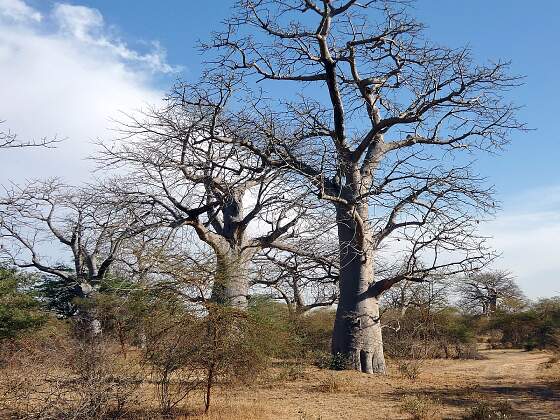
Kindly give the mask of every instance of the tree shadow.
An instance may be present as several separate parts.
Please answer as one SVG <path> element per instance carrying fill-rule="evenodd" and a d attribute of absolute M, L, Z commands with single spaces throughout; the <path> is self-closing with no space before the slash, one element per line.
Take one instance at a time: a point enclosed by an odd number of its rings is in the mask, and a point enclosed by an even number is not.
<path fill-rule="evenodd" d="M 560 390 L 549 387 L 544 384 L 514 384 L 505 386 L 476 386 L 456 388 L 435 389 L 431 388 L 420 388 L 413 390 L 399 390 L 392 393 L 397 399 L 402 397 L 424 395 L 444 405 L 464 409 L 465 411 L 480 402 L 484 402 L 491 406 L 496 406 L 502 403 L 509 403 L 511 407 L 511 414 L 512 418 L 524 419 L 529 418 L 547 419 L 560 418 Z M 554 414 L 550 409 L 551 402 L 554 408 Z M 536 403 L 529 406 L 526 403 Z"/>

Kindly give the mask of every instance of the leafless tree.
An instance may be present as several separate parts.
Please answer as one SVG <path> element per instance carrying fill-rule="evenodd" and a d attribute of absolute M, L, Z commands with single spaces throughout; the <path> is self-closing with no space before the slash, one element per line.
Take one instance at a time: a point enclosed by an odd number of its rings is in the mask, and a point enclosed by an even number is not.
<path fill-rule="evenodd" d="M 490 271 L 486 272 L 471 273 L 466 279 L 458 284 L 457 288 L 460 298 L 461 307 L 468 311 L 482 314 L 486 316 L 492 315 L 500 308 L 504 309 L 513 305 L 519 307 L 524 300 L 524 296 L 522 292 L 516 284 L 511 273 L 506 271 Z"/>
<path fill-rule="evenodd" d="M 4 200 L 6 204 L 5 209 L 0 217 L 1 258 L 20 268 L 34 270 L 59 279 L 75 292 L 77 298 L 87 299 L 95 296 L 103 280 L 107 277 L 121 247 L 126 240 L 150 227 L 146 223 L 146 215 L 118 197 L 114 197 L 103 193 L 98 187 L 93 186 L 80 189 L 68 186 L 55 179 L 45 181 L 34 181 L 23 187 L 14 187 L 6 192 Z M 101 330 L 99 322 L 86 306 L 79 314 L 79 319 L 83 321 L 86 332 L 96 334 Z"/>
<path fill-rule="evenodd" d="M 17 134 L 9 130 L 4 130 L 0 129 L 0 149 L 8 149 L 28 147 L 35 147 L 39 146 L 46 147 L 51 147 L 60 140 L 55 137 L 50 139 L 45 137 L 37 141 L 30 141 L 22 142 L 18 140 Z M 0 119 L 0 125 L 6 122 Z"/>
<path fill-rule="evenodd" d="M 211 300 L 211 292 L 215 274 L 214 263 L 214 255 L 205 247 L 196 246 L 200 244 L 193 236 L 193 232 L 188 230 L 159 227 L 159 229 L 141 233 L 130 240 L 123 246 L 115 263 L 113 270 L 118 276 L 132 281 L 136 286 L 154 295 L 170 294 L 181 297 L 185 302 L 198 303 L 203 304 Z"/>
<path fill-rule="evenodd" d="M 315 308 L 320 307 L 332 306 L 338 299 L 338 264 L 336 241 L 332 234 L 324 233 L 321 238 L 313 237 L 299 243 L 297 252 L 287 252 L 272 248 L 266 249 L 257 255 L 254 261 L 255 273 L 252 277 L 252 281 L 256 286 L 265 288 L 265 292 L 274 298 L 285 302 L 291 314 L 298 315 Z"/>
<path fill-rule="evenodd" d="M 379 311 L 379 296 L 401 281 L 421 282 L 434 271 L 452 274 L 483 266 L 490 254 L 476 230 L 477 223 L 494 208 L 491 189 L 475 174 L 469 162 L 472 152 L 498 150 L 507 143 L 510 131 L 524 128 L 515 118 L 516 108 L 504 99 L 504 92 L 520 83 L 520 79 L 507 74 L 508 62 L 475 65 L 467 49 L 448 49 L 424 39 L 423 26 L 408 16 L 405 1 L 307 0 L 241 0 L 225 27 L 203 46 L 208 54 L 208 74 L 234 74 L 243 85 L 237 92 L 239 105 L 229 109 L 227 131 L 211 129 L 212 138 L 252 153 L 268 167 L 289 170 L 293 177 L 302 180 L 317 197 L 331 204 L 336 212 L 340 253 L 339 298 L 331 351 L 345 355 L 355 369 L 368 373 L 385 371 Z M 383 278 L 374 273 L 375 262 L 383 252 L 392 252 L 404 267 L 397 275 Z"/>
<path fill-rule="evenodd" d="M 429 312 L 440 310 L 449 307 L 453 294 L 454 278 L 446 277 L 442 277 L 435 275 L 429 277 L 420 285 L 415 282 L 403 281 L 398 283 L 384 294 L 382 300 L 385 308 L 398 309 L 403 316 L 408 308 L 423 309 Z"/>
<path fill-rule="evenodd" d="M 130 115 L 118 125 L 119 139 L 106 146 L 99 162 L 110 167 L 125 167 L 129 172 L 129 183 L 120 183 L 119 192 L 155 208 L 161 222 L 172 228 L 192 227 L 200 240 L 207 244 L 215 255 L 216 265 L 212 295 L 214 301 L 242 308 L 247 306 L 250 260 L 262 249 L 276 247 L 288 252 L 297 249 L 293 239 L 308 233 L 315 225 L 303 223 L 305 215 L 311 212 L 315 204 L 296 188 L 286 191 L 281 173 L 264 165 L 260 157 L 215 140 L 211 134 L 216 131 L 229 133 L 230 127 L 223 124 L 222 112 L 228 100 L 229 90 L 210 86 L 207 90 L 180 83 L 168 98 L 166 106 L 146 111 L 139 117 Z M 184 97 L 192 98 L 194 102 L 185 102 Z"/>

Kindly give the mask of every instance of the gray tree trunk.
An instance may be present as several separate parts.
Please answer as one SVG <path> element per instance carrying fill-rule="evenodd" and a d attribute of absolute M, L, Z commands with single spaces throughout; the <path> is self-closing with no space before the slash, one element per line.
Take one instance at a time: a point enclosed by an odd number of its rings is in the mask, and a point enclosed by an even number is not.
<path fill-rule="evenodd" d="M 366 223 L 360 224 L 354 215 L 342 208 L 337 208 L 337 220 L 340 250 L 340 273 L 339 286 L 340 292 L 332 339 L 332 354 L 342 354 L 349 363 L 348 367 L 365 373 L 385 373 L 386 369 L 383 351 L 382 331 L 379 316 L 379 300 L 368 295 L 368 289 L 374 278 L 374 249 L 372 248 L 371 233 L 367 225 L 367 209 L 362 209 L 362 220 Z"/>
<path fill-rule="evenodd" d="M 497 309 L 497 303 L 498 297 L 496 293 L 491 293 L 489 297 L 488 311 L 488 315 L 491 315 L 496 313 Z"/>
<path fill-rule="evenodd" d="M 248 305 L 249 275 L 249 264 L 254 252 L 244 247 L 246 244 L 243 208 L 243 199 L 245 192 L 245 188 L 231 189 L 222 209 L 223 225 L 217 227 L 220 239 L 211 244 L 216 254 L 216 273 L 211 297 L 214 302 L 223 305 L 245 310 Z"/>
<path fill-rule="evenodd" d="M 81 296 L 80 297 L 83 301 L 81 306 L 78 310 L 77 316 L 78 320 L 78 326 L 80 329 L 79 334 L 85 338 L 95 338 L 101 336 L 102 332 L 102 326 L 97 314 L 96 309 L 92 306 L 94 305 L 93 301 L 97 293 L 97 290 L 87 282 L 81 282 L 80 284 Z"/>
<path fill-rule="evenodd" d="M 229 248 L 221 252 L 217 252 L 217 267 L 215 280 L 212 292 L 212 300 L 218 304 L 230 306 L 241 309 L 246 309 L 248 305 L 248 298 L 247 300 L 249 285 L 248 270 L 249 260 L 243 252 L 235 248 Z"/>

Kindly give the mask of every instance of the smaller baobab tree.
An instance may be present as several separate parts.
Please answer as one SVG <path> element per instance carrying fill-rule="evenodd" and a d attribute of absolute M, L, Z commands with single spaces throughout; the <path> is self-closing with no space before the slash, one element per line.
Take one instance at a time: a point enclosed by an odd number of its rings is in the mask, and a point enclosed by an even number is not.
<path fill-rule="evenodd" d="M 212 299 L 215 303 L 246 309 L 250 283 L 250 263 L 257 253 L 267 248 L 298 249 L 290 245 L 293 239 L 312 229 L 312 225 L 302 223 L 308 213 L 312 211 L 314 204 L 296 187 L 286 190 L 282 173 L 265 165 L 258 156 L 216 140 L 213 133 L 229 133 L 241 123 L 233 124 L 223 115 L 229 100 L 232 81 L 220 78 L 216 83 L 194 86 L 183 83 L 177 85 L 168 97 L 165 106 L 146 110 L 140 115 L 129 115 L 116 126 L 120 137 L 105 147 L 99 159 L 100 164 L 110 168 L 120 167 L 129 172 L 130 182 L 119 185 L 119 192 L 153 208 L 156 216 L 164 226 L 191 230 L 214 254 L 216 268 L 212 290 Z"/>
<path fill-rule="evenodd" d="M 525 299 L 523 293 L 514 281 L 514 278 L 510 272 L 495 270 L 497 271 L 477 272 L 473 273 L 467 276 L 463 281 L 458 284 L 457 288 L 460 298 L 461 307 L 470 312 L 479 313 L 485 316 L 490 316 L 500 309 L 505 309 L 522 306 Z"/>
<path fill-rule="evenodd" d="M 147 229 L 146 214 L 137 212 L 130 205 L 119 198 L 103 193 L 98 187 L 75 188 L 54 180 L 32 182 L 23 187 L 15 187 L 7 191 L 3 199 L 6 204 L 0 219 L 1 256 L 7 263 L 22 269 L 28 269 L 43 274 L 44 281 L 55 281 L 58 287 L 65 288 L 66 296 L 83 300 L 84 304 L 75 310 L 80 331 L 87 336 L 99 334 L 101 327 L 90 302 L 96 295 L 103 281 L 107 276 L 123 243 L 139 232 Z"/>

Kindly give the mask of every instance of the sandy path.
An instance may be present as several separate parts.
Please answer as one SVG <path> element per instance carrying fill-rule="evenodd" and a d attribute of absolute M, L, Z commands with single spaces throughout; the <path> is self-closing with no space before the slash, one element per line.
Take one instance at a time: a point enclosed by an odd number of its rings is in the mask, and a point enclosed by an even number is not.
<path fill-rule="evenodd" d="M 308 368 L 304 378 L 293 381 L 281 382 L 264 387 L 253 387 L 236 393 L 235 400 L 264 404 L 266 418 L 307 420 L 400 419 L 411 418 L 401 411 L 402 400 L 407 396 L 427 395 L 441 404 L 440 411 L 444 418 L 461 418 L 476 401 L 483 400 L 491 404 L 506 400 L 515 410 L 515 419 L 560 419 L 560 390 L 551 388 L 542 380 L 543 364 L 550 358 L 546 353 L 511 350 L 492 350 L 483 352 L 485 360 L 435 360 L 426 362 L 418 379 L 414 382 L 402 378 L 395 371 L 384 377 L 364 375 L 352 372 L 333 372 Z M 340 388 L 333 392 L 324 392 L 323 385 L 334 379 Z"/>

